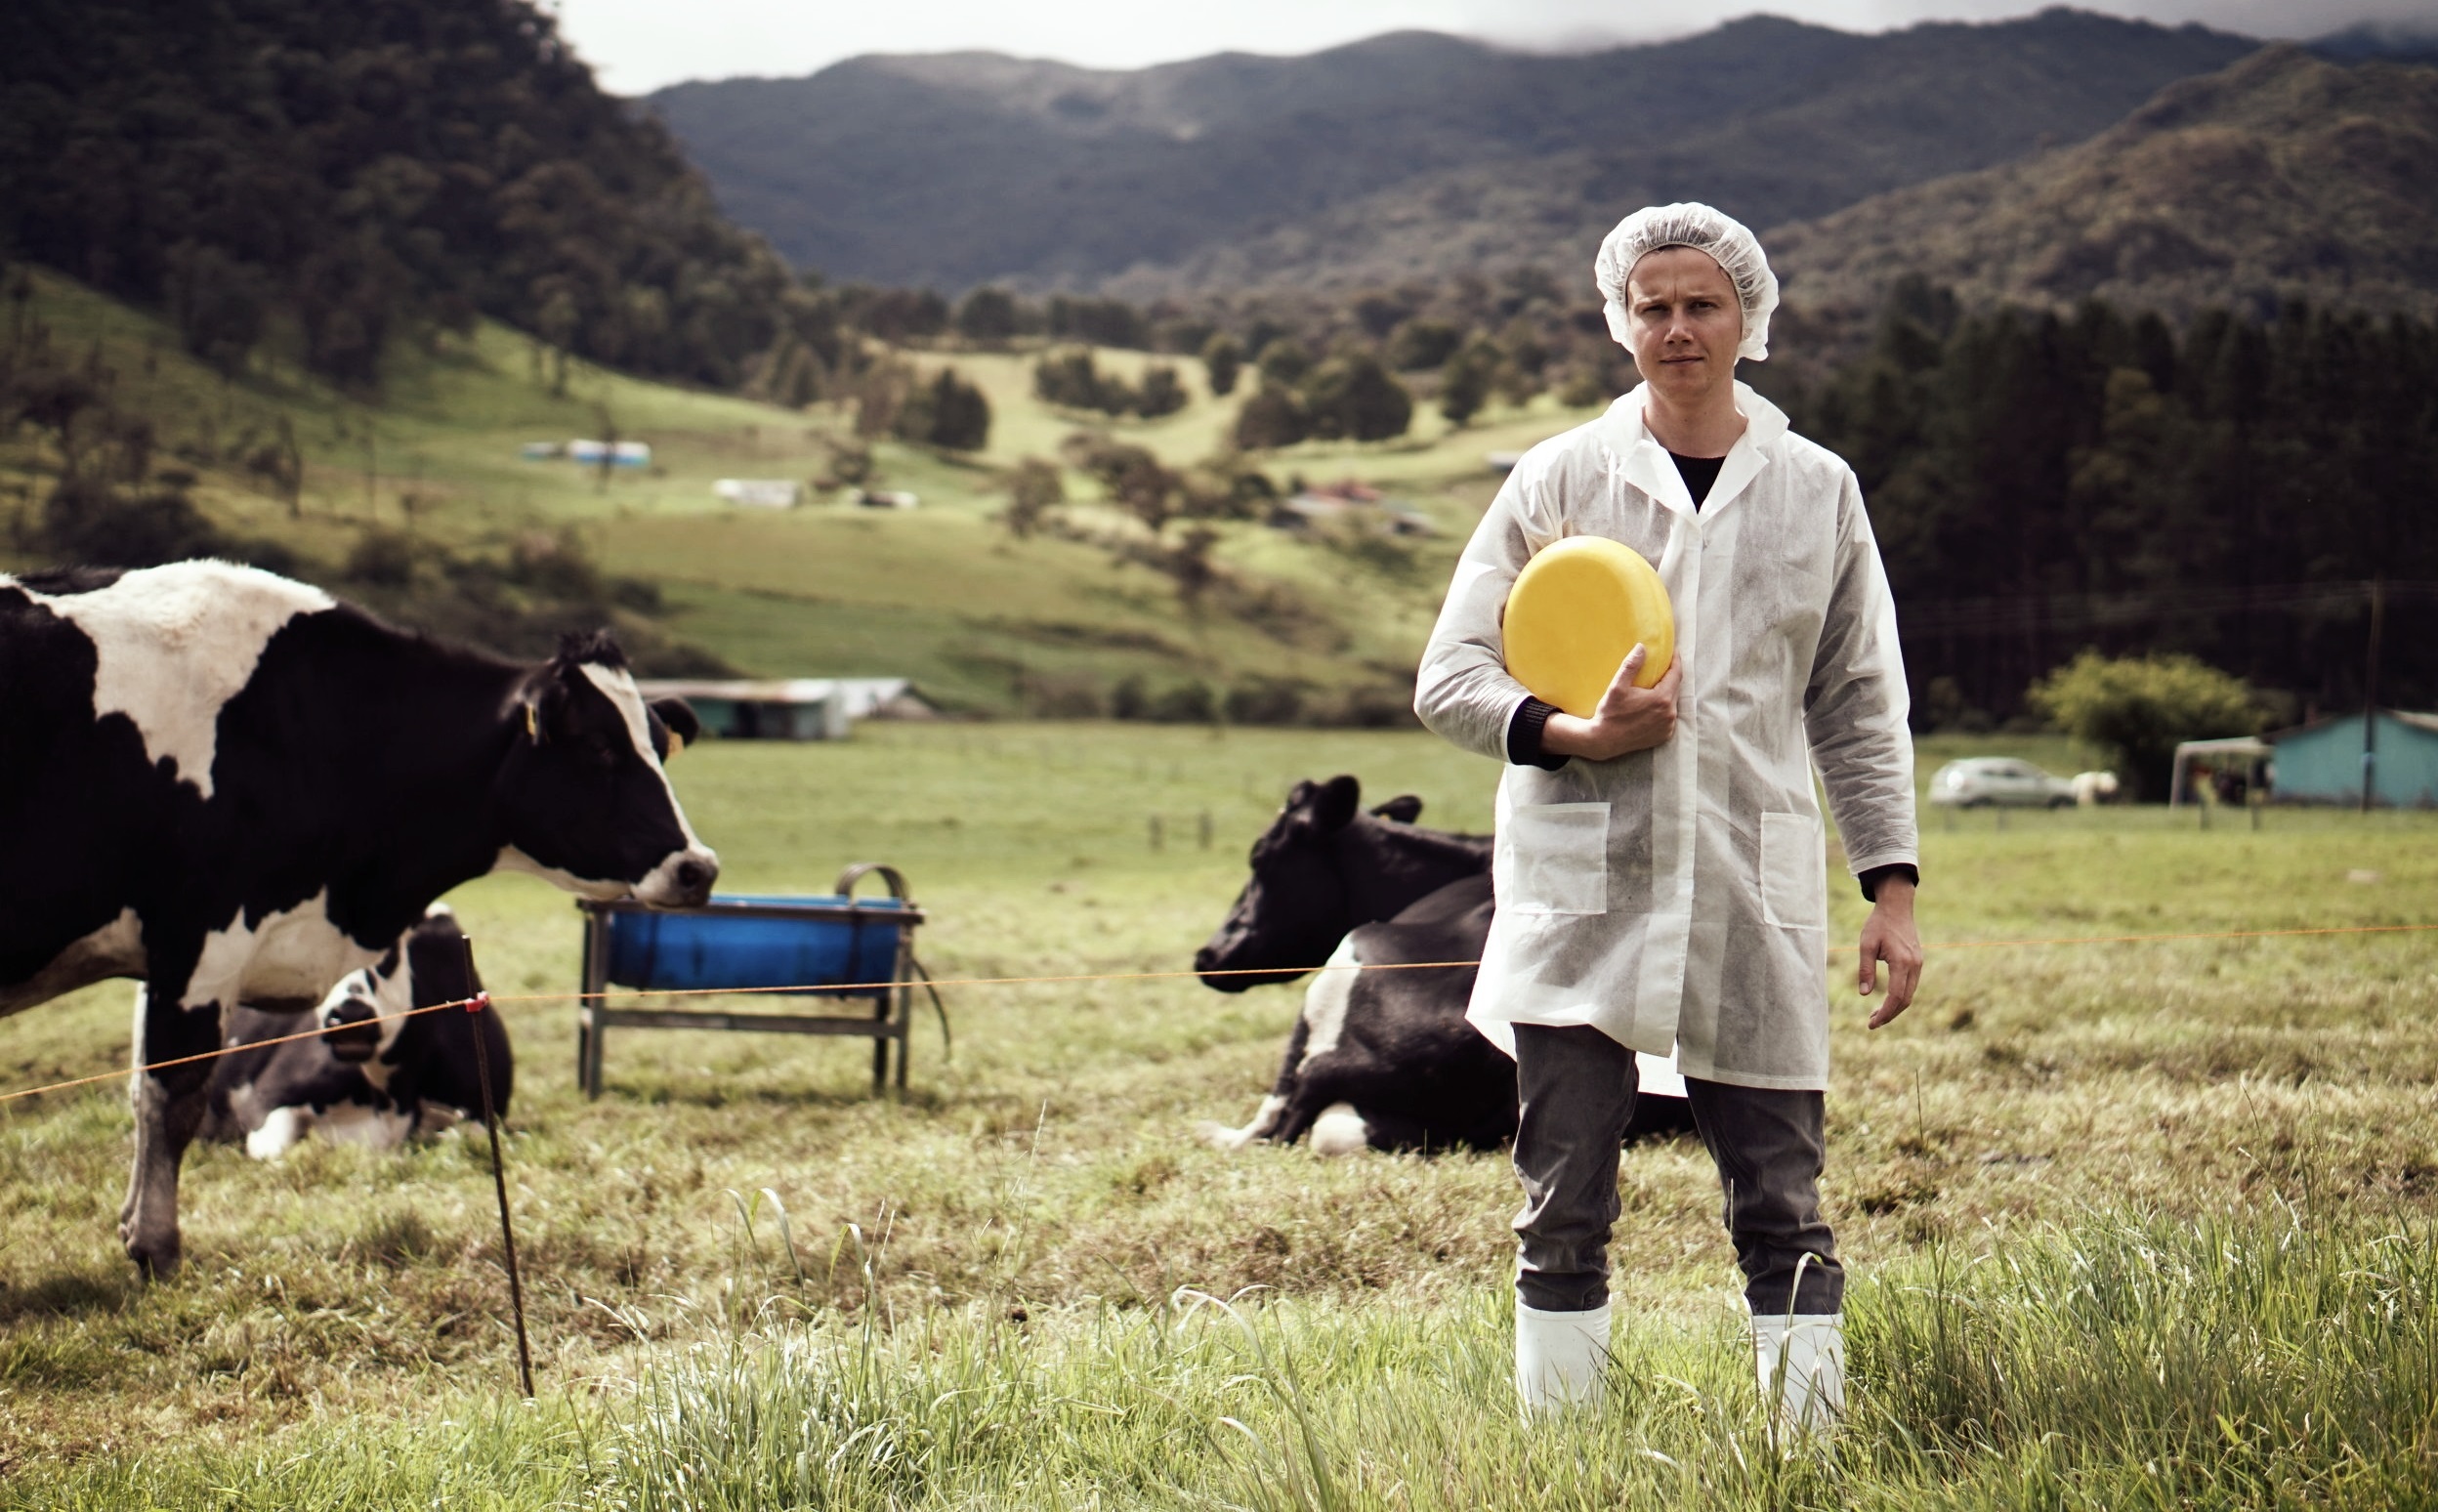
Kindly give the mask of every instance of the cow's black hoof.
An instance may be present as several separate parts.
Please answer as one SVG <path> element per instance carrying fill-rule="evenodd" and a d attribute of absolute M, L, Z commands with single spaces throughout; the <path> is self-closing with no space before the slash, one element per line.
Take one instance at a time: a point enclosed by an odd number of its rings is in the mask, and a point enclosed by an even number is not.
<path fill-rule="evenodd" d="M 147 1282 L 167 1282 L 175 1280 L 182 1268 L 182 1245 L 175 1236 L 165 1242 L 156 1241 L 146 1243 L 139 1240 L 122 1225 L 121 1238 L 125 1252 L 135 1265 L 142 1280 Z"/>

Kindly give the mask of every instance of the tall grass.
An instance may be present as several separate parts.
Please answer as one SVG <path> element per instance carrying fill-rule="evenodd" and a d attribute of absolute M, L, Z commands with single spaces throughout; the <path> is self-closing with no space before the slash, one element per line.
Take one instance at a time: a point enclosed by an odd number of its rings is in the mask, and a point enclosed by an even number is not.
<path fill-rule="evenodd" d="M 881 1311 L 778 1321 L 647 1361 L 638 1377 L 538 1407 L 461 1406 L 404 1425 L 324 1420 L 253 1452 L 141 1458 L 0 1491 L 3 1506 L 506 1506 L 702 1512 L 786 1507 L 1132 1506 L 1446 1512 L 1483 1508 L 2251 1508 L 2430 1506 L 2438 1393 L 2438 1238 L 2426 1225 L 2337 1230 L 2275 1209 L 2181 1223 L 2100 1215 L 1976 1259 L 1938 1247 L 1853 1285 L 1847 1302 L 1856 1391 L 1844 1430 L 1783 1454 L 1770 1447 L 1738 1319 L 1639 1319 L 1620 1328 L 1609 1399 L 1596 1411 L 1527 1425 L 1512 1406 L 1504 1295 L 1482 1290 L 1444 1310 L 1180 1295 L 1161 1311 L 1084 1309 L 1032 1320 L 964 1308 L 889 1321 Z"/>

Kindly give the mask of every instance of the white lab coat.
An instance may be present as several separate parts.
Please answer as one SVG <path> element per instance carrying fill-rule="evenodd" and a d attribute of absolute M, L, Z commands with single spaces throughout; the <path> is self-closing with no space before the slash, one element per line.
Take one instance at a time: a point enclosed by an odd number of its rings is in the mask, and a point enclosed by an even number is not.
<path fill-rule="evenodd" d="M 1840 458 L 1789 432 L 1785 414 L 1739 383 L 1737 404 L 1748 422 L 1698 514 L 1672 459 L 1645 429 L 1641 388 L 1620 398 L 1601 416 L 1528 451 L 1490 507 L 1462 556 L 1417 677 L 1416 712 L 1428 727 L 1464 748 L 1504 761 L 1508 725 L 1528 693 L 1504 669 L 1500 624 L 1510 586 L 1534 552 L 1569 534 L 1603 534 L 1654 561 L 1672 600 L 1682 679 L 1676 734 L 1660 747 L 1599 763 L 1575 758 L 1557 772 L 1508 765 L 1497 794 L 1494 867 L 1497 908 L 1470 1010 L 1471 1022 L 1512 1054 L 1513 1024 L 1590 1025 L 1647 1056 L 1676 1054 L 1684 1075 L 1751 1087 L 1825 1089 L 1828 1070 L 1826 847 L 1812 780 L 1816 765 L 1854 872 L 1917 859 L 1909 702 L 1891 598 L 1856 479 Z"/>

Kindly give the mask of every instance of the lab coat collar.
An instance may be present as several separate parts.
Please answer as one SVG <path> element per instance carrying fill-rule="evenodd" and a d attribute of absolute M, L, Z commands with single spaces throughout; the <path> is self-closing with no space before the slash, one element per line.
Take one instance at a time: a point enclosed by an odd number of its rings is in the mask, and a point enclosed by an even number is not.
<path fill-rule="evenodd" d="M 1665 447 L 1651 436 L 1643 416 L 1647 385 L 1639 385 L 1614 401 L 1595 427 L 1610 455 L 1613 473 L 1668 509 L 1691 519 L 1697 514 L 1691 495 Z M 1786 433 L 1790 424 L 1783 411 L 1741 381 L 1734 384 L 1737 408 L 1746 419 L 1745 430 L 1730 449 L 1702 512 L 1711 517 L 1733 502 L 1767 464 L 1769 447 Z"/>

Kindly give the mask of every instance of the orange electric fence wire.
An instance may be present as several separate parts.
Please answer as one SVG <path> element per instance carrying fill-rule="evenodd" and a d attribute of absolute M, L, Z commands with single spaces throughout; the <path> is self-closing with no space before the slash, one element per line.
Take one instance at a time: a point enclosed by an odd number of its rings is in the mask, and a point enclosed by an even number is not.
<path fill-rule="evenodd" d="M 1481 963 L 1475 960 L 1406 963 L 1330 963 L 1305 968 L 1256 968 L 947 979 L 750 987 L 633 990 L 614 995 L 644 997 L 805 993 L 849 995 L 918 987 L 1046 985 L 1087 982 L 1144 981 L 1223 976 L 1296 976 L 1330 970 L 1388 971 L 1473 968 Z M 2438 931 L 2438 923 L 2414 924 L 2004 940 L 1941 942 L 1924 946 L 1925 951 L 1957 949 L 2409 933 Z M 1 1103 L 216 1059 L 243 1050 L 318 1037 L 352 1026 L 331 1026 L 159 1062 L 2 1093 Z M 477 1011 L 484 1004 L 572 1001 L 613 994 L 551 993 L 483 995 L 411 1009 L 395 1017 L 401 1019 L 451 1009 Z M 1849 947 L 1838 947 L 1828 953 L 1852 953 Z"/>

